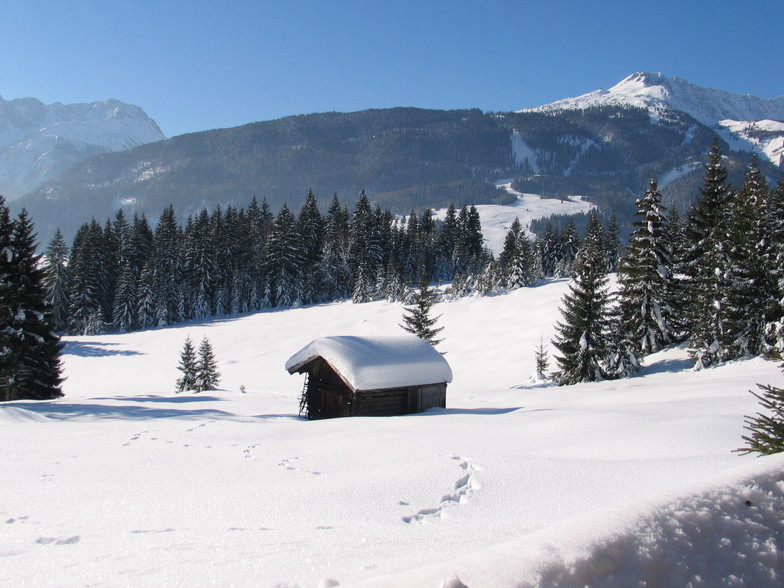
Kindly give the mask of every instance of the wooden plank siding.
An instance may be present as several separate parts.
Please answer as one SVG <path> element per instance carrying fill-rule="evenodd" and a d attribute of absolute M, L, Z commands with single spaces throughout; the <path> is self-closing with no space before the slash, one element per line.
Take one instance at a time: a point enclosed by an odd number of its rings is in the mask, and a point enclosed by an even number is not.
<path fill-rule="evenodd" d="M 317 358 L 307 366 L 308 380 L 306 392 L 307 418 L 310 420 L 348 416 L 387 416 L 402 415 L 421 412 L 429 408 L 446 406 L 446 383 L 376 390 L 353 390 L 345 383 L 337 372 L 322 358 Z"/>

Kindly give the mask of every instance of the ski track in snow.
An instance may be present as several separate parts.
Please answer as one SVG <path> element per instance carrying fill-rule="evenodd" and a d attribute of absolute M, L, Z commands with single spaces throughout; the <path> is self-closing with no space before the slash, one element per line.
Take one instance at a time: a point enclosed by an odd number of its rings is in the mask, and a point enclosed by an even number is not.
<path fill-rule="evenodd" d="M 442 496 L 437 506 L 430 508 L 421 509 L 413 515 L 402 517 L 402 521 L 407 524 L 416 523 L 420 523 L 430 519 L 444 517 L 446 509 L 458 505 L 465 505 L 473 493 L 479 486 L 475 479 L 474 474 L 476 470 L 480 469 L 468 459 L 457 455 L 449 455 L 449 459 L 461 462 L 458 465 L 461 475 L 453 484 L 453 491 Z M 400 505 L 405 505 L 402 501 Z"/>

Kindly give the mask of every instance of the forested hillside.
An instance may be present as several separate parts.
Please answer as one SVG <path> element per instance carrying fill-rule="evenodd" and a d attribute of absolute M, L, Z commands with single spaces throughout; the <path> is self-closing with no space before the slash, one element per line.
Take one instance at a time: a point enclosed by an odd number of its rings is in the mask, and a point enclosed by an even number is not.
<path fill-rule="evenodd" d="M 40 236 L 46 242 L 58 227 L 69 240 L 86 217 L 109 218 L 121 207 L 128 218 L 143 213 L 154 219 L 170 204 L 181 218 L 215 207 L 243 207 L 255 196 L 277 210 L 285 203 L 297 210 L 311 189 L 325 208 L 334 194 L 351 202 L 364 190 L 371 201 L 396 214 L 439 207 L 499 202 L 509 196 L 494 189 L 492 181 L 514 179 L 516 189 L 555 198 L 578 194 L 599 205 L 605 215 L 616 213 L 623 232 L 627 232 L 636 197 L 645 190 L 649 178 L 671 177 L 661 185 L 666 202 L 684 208 L 695 201 L 700 179 L 699 166 L 713 139 L 713 132 L 686 114 L 673 111 L 655 120 L 644 109 L 615 106 L 557 113 L 484 113 L 478 110 L 439 111 L 408 108 L 302 115 L 237 127 L 184 135 L 121 153 L 103 154 L 78 164 L 54 180 L 11 205 L 15 210 L 25 206 L 36 220 Z M 749 155 L 731 153 L 725 142 L 721 145 L 732 180 L 740 183 Z M 778 171 L 768 162 L 762 162 L 762 170 L 775 178 Z"/>

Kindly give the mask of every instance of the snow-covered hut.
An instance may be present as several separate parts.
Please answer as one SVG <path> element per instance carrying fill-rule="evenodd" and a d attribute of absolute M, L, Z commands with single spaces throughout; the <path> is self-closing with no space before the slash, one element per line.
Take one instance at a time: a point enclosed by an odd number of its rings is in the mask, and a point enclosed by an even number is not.
<path fill-rule="evenodd" d="M 333 336 L 316 339 L 292 356 L 286 363 L 288 373 L 307 373 L 300 404 L 300 414 L 305 414 L 309 420 L 345 416 L 376 416 L 409 414 L 423 411 L 431 407 L 446 407 L 446 386 L 452 379 L 451 368 L 442 355 L 426 342 L 412 335 L 388 337 Z"/>

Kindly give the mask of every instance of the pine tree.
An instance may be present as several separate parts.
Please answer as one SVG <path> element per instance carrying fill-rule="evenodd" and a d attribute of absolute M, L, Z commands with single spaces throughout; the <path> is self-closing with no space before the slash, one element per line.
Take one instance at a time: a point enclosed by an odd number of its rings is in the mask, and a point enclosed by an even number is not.
<path fill-rule="evenodd" d="M 137 295 L 136 279 L 134 276 L 130 263 L 126 261 L 121 272 L 114 301 L 113 315 L 115 328 L 120 332 L 129 332 L 135 329 L 137 325 L 138 310 L 136 305 Z"/>
<path fill-rule="evenodd" d="M 49 244 L 43 256 L 43 262 L 44 276 L 43 280 L 47 293 L 47 301 L 51 307 L 53 323 L 56 331 L 63 331 L 67 329 L 70 303 L 70 285 L 71 275 L 68 263 L 69 249 L 59 228 Z"/>
<path fill-rule="evenodd" d="M 766 336 L 769 343 L 774 350 L 780 354 L 784 353 L 784 177 L 778 181 L 777 188 L 769 194 L 768 205 L 768 216 L 767 237 L 770 245 L 765 258 L 766 268 L 775 286 L 773 294 L 777 303 L 769 309 L 767 315 Z"/>
<path fill-rule="evenodd" d="M 577 254 L 573 264 L 574 270 L 568 293 L 563 297 L 561 310 L 562 320 L 556 326 L 557 337 L 552 343 L 561 354 L 555 357 L 559 370 L 552 375 L 559 386 L 598 380 L 605 376 L 604 366 L 609 359 L 610 353 L 607 338 L 609 298 L 603 251 L 600 242 L 594 239 L 587 241 Z"/>
<path fill-rule="evenodd" d="M 178 366 L 178 370 L 183 373 L 176 383 L 176 392 L 181 392 L 193 390 L 199 391 L 197 380 L 199 366 L 192 341 L 188 335 L 183 345 Z"/>
<path fill-rule="evenodd" d="M 698 203 L 690 212 L 687 228 L 687 235 L 691 245 L 687 253 L 685 267 L 687 274 L 690 304 L 687 311 L 687 324 L 690 335 L 690 354 L 699 367 L 707 367 L 722 360 L 725 333 L 726 329 L 729 285 L 727 281 L 727 271 L 729 266 L 728 215 L 729 189 L 726 185 L 727 172 L 722 163 L 722 155 L 715 140 L 705 170 L 704 183 Z"/>
<path fill-rule="evenodd" d="M 295 216 L 285 203 L 276 217 L 272 233 L 269 238 L 268 244 L 270 264 L 270 279 L 272 290 L 272 303 L 276 306 L 291 306 L 301 302 L 301 273 L 303 252 Z"/>
<path fill-rule="evenodd" d="M 155 293 L 155 308 L 156 322 L 158 326 L 168 325 L 177 321 L 179 301 L 179 284 L 181 277 L 180 239 L 180 229 L 176 221 L 173 205 L 168 205 L 162 212 L 154 234 L 152 253 L 152 286 Z"/>
<path fill-rule="evenodd" d="M 69 330 L 74 335 L 97 334 L 103 330 L 103 325 L 98 323 L 99 317 L 103 317 L 102 308 L 102 265 L 106 262 L 103 252 L 103 228 L 93 219 L 91 223 L 86 223 L 79 228 L 74 238 L 69 266 L 71 273 L 71 280 Z"/>
<path fill-rule="evenodd" d="M 220 380 L 220 374 L 217 370 L 217 362 L 214 355 L 212 347 L 205 335 L 202 340 L 199 347 L 196 374 L 196 391 L 215 390 Z"/>
<path fill-rule="evenodd" d="M 437 295 L 435 291 L 431 289 L 429 284 L 424 280 L 420 282 L 418 289 L 413 296 L 412 305 L 404 309 L 403 323 L 400 326 L 406 331 L 415 335 L 421 339 L 428 342 L 432 346 L 436 346 L 444 340 L 435 338 L 444 328 L 435 326 L 440 316 L 431 318 L 430 314 L 432 307 L 436 301 Z"/>
<path fill-rule="evenodd" d="M 553 275 L 557 277 L 567 277 L 571 275 L 576 256 L 580 250 L 581 244 L 574 221 L 570 219 L 561 235 L 557 245 L 557 260 Z M 604 272 L 604 266 L 602 266 L 600 271 Z"/>
<path fill-rule="evenodd" d="M 15 222 L 10 223 L 4 201 L 0 196 L 0 243 L 6 242 L 0 265 L 3 281 L 0 291 L 0 368 L 0 399 L 11 400 L 22 398 L 37 399 L 50 399 L 62 396 L 60 386 L 62 382 L 60 356 L 62 345 L 55 331 L 43 281 L 43 271 L 39 266 L 33 225 L 25 209 L 20 212 Z"/>
<path fill-rule="evenodd" d="M 206 208 L 202 208 L 201 212 L 188 226 L 184 235 L 184 264 L 186 269 L 185 274 L 189 288 L 190 308 L 189 315 L 195 318 L 200 318 L 212 315 L 215 307 L 213 303 L 214 297 L 216 255 L 212 236 L 210 230 L 210 218 Z"/>
<path fill-rule="evenodd" d="M 725 276 L 728 287 L 726 294 L 727 303 L 725 329 L 722 339 L 722 359 L 729 360 L 762 353 L 768 350 L 765 338 L 767 312 L 776 305 L 776 284 L 765 262 L 769 245 L 765 218 L 769 213 L 767 209 L 768 188 L 754 155 L 752 159 L 742 188 L 733 194 L 730 212 L 728 264 Z"/>
<path fill-rule="evenodd" d="M 352 300 L 356 303 L 366 302 L 372 300 L 376 291 L 376 278 L 377 274 L 383 266 L 384 252 L 381 247 L 382 231 L 387 231 L 388 227 L 381 227 L 382 218 L 373 212 L 369 200 L 363 190 L 360 195 L 350 221 L 350 238 L 349 257 L 353 275 Z"/>
<path fill-rule="evenodd" d="M 560 237 L 553 227 L 549 220 L 545 226 L 544 234 L 540 240 L 538 246 L 542 262 L 542 269 L 544 276 L 548 277 L 556 275 L 555 274 L 558 263 L 559 247 Z"/>
<path fill-rule="evenodd" d="M 741 436 L 746 443 L 746 447 L 739 449 L 740 454 L 757 453 L 761 455 L 767 455 L 784 452 L 784 389 L 770 385 L 764 385 L 758 384 L 759 393 L 750 391 L 759 401 L 761 406 L 767 413 L 758 413 L 753 417 L 746 417 L 746 430 L 751 431 L 749 435 Z"/>
<path fill-rule="evenodd" d="M 642 197 L 636 201 L 637 210 L 629 247 L 621 262 L 619 273 L 620 288 L 618 298 L 620 309 L 620 328 L 632 340 L 635 349 L 643 355 L 656 352 L 675 341 L 677 337 L 672 318 L 675 312 L 670 306 L 668 298 L 670 291 L 671 261 L 665 240 L 666 216 L 656 181 L 651 178 L 649 188 Z"/>
<path fill-rule="evenodd" d="M 319 210 L 316 198 L 313 192 L 309 190 L 305 203 L 300 212 L 297 228 L 300 236 L 302 251 L 302 265 L 303 283 L 302 302 L 306 304 L 317 301 L 322 293 L 323 287 L 320 261 L 323 248 L 324 230 L 324 221 Z"/>
<path fill-rule="evenodd" d="M 448 206 L 446 214 L 440 230 L 437 235 L 435 244 L 436 268 L 434 275 L 435 279 L 442 281 L 449 281 L 453 279 L 455 275 L 455 251 L 458 235 L 458 226 L 457 213 L 454 204 L 450 202 Z"/>
<path fill-rule="evenodd" d="M 540 336 L 540 341 L 538 345 L 535 349 L 535 366 L 536 364 L 534 379 L 539 382 L 545 381 L 548 379 L 547 372 L 550 362 L 549 354 L 545 345 L 543 336 Z"/>
<path fill-rule="evenodd" d="M 606 229 L 604 248 L 607 260 L 607 273 L 615 273 L 618 269 L 621 255 L 620 234 L 617 218 L 613 213 L 609 218 Z"/>
<path fill-rule="evenodd" d="M 324 278 L 324 288 L 325 298 L 329 300 L 343 299 L 348 298 L 351 292 L 351 284 L 352 272 L 349 262 L 349 213 L 340 203 L 338 196 L 333 195 L 324 225 L 323 250 L 321 256 L 321 273 Z"/>
<path fill-rule="evenodd" d="M 499 258 L 502 286 L 510 290 L 531 285 L 535 279 L 532 256 L 532 246 L 522 228 L 519 218 L 515 218 L 505 237 L 504 246 Z"/>
<path fill-rule="evenodd" d="M 155 293 L 153 286 L 153 280 L 154 272 L 149 263 L 143 269 L 138 283 L 137 292 L 137 323 L 140 329 L 144 329 L 152 327 L 157 324 Z"/>

